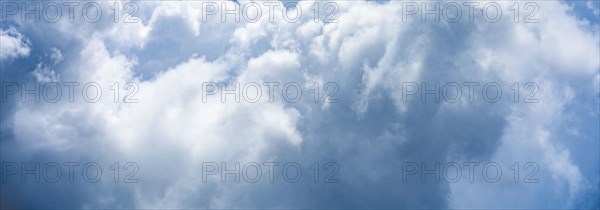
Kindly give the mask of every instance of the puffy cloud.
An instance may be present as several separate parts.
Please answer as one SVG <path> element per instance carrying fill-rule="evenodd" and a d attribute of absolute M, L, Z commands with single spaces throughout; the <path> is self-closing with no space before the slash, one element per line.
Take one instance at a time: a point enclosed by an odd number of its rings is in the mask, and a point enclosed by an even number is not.
<path fill-rule="evenodd" d="M 60 78 L 58 74 L 47 66 L 44 66 L 43 63 L 39 63 L 36 67 L 34 71 L 33 70 L 32 75 L 36 78 L 37 82 L 42 83 L 57 82 L 61 79 Z"/>
<path fill-rule="evenodd" d="M 12 59 L 20 57 L 24 57 L 29 56 L 31 50 L 30 45 L 31 45 L 29 40 L 14 28 L 7 29 L 0 29 L 0 46 L 2 46 L 0 49 L 0 58 L 4 60 L 5 59 Z"/>
<path fill-rule="evenodd" d="M 51 48 L 50 51 L 50 59 L 52 60 L 53 64 L 57 64 L 63 60 L 64 58 L 61 51 L 59 49 L 55 48 Z"/>
<path fill-rule="evenodd" d="M 201 1 L 140 3 L 139 22 L 128 24 L 48 24 L 44 27 L 77 43 L 62 52 L 52 47 L 49 54 L 53 70 L 39 63 L 32 73 L 39 82 L 80 82 L 75 95 L 82 95 L 82 86 L 94 81 L 103 91 L 99 102 L 90 103 L 79 97 L 73 102 L 62 100 L 56 103 L 19 103 L 3 125 L 10 128 L 9 140 L 2 140 L 2 157 L 11 160 L 68 160 L 135 161 L 140 167 L 138 184 L 116 186 L 111 180 L 68 188 L 44 184 L 45 192 L 19 191 L 18 196 L 45 195 L 54 189 L 79 196 L 68 204 L 79 207 L 189 208 L 194 207 L 221 208 L 251 207 L 260 208 L 391 208 L 546 208 L 597 207 L 597 161 L 577 154 L 598 154 L 597 101 L 600 62 L 597 23 L 582 21 L 570 13 L 570 6 L 562 2 L 539 2 L 539 24 L 515 23 L 509 14 L 496 23 L 476 22 L 421 22 L 419 15 L 403 22 L 401 2 L 339 1 L 338 23 L 315 22 L 308 12 L 296 23 L 290 23 L 277 14 L 271 22 L 266 12 L 258 22 L 222 22 L 219 17 L 203 22 Z M 246 162 L 297 161 L 307 167 L 314 162 L 338 162 L 340 184 L 312 183 L 305 167 L 306 178 L 296 184 L 283 182 L 221 183 L 218 175 L 203 183 L 201 174 L 203 162 Z M 296 82 L 307 89 L 314 83 L 335 82 L 340 89 L 334 94 L 339 103 L 315 103 L 309 90 L 295 104 L 278 97 L 272 102 L 264 99 L 271 93 L 263 87 L 259 103 L 233 103 L 233 96 L 227 96 L 228 103 L 222 103 L 220 94 L 203 96 L 205 82 L 228 83 L 227 89 L 234 89 L 236 84 L 275 82 Z M 453 162 L 500 162 L 505 172 L 502 182 L 490 183 L 479 180 L 472 184 L 465 177 L 459 183 L 411 181 L 402 183 L 402 162 Z M 467 102 L 467 88 L 463 87 L 462 100 L 456 103 L 446 101 L 434 102 L 432 95 L 422 104 L 418 94 L 407 97 L 404 82 L 426 83 L 430 89 L 435 82 L 498 82 L 503 88 L 502 100 L 496 103 L 485 102 L 477 91 L 474 102 Z M 515 162 L 534 162 L 539 166 L 538 183 L 514 183 L 508 167 Z M 522 93 L 531 93 L 521 85 L 535 81 L 539 88 L 534 94 L 539 103 L 514 103 L 509 87 L 519 81 Z M 30 42 L 13 28 L 11 38 L 25 44 L 11 45 L 28 47 Z M 299 8 L 308 9 L 315 1 L 299 1 Z M 571 126 L 579 132 L 567 132 L 563 128 L 573 121 L 581 122 Z M 57 206 L 41 201 L 30 205 L 36 207 Z M 512 2 L 499 2 L 507 12 Z M 569 138 L 592 139 L 573 143 Z M 233 8 L 236 2 L 223 2 Z M 24 24 L 34 35 L 36 30 Z M 121 91 L 115 97 L 114 86 Z M 137 103 L 123 103 L 127 98 Z M 279 6 L 274 15 L 285 9 Z"/>

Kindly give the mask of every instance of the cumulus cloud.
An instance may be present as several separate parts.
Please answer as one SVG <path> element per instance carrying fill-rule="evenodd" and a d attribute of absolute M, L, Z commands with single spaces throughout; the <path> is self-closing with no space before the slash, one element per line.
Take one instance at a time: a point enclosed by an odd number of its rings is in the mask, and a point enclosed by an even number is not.
<path fill-rule="evenodd" d="M 56 33 L 74 40 L 70 50 L 50 49 L 52 70 L 39 63 L 31 73 L 40 82 L 72 81 L 81 83 L 74 95 L 85 94 L 81 87 L 92 82 L 102 88 L 102 98 L 93 104 L 77 96 L 73 102 L 64 99 L 56 103 L 20 103 L 3 123 L 10 126 L 10 138 L 2 141 L 2 157 L 11 160 L 61 160 L 134 161 L 140 166 L 139 183 L 118 187 L 110 180 L 64 188 L 45 184 L 46 189 L 65 191 L 65 195 L 78 195 L 68 204 L 76 207 L 197 208 L 469 208 L 558 208 L 597 207 L 598 189 L 597 160 L 577 153 L 598 154 L 598 89 L 600 58 L 597 24 L 579 21 L 564 2 L 539 2 L 539 22 L 535 24 L 515 23 L 509 14 L 497 22 L 423 22 L 417 17 L 405 21 L 401 18 L 402 2 L 340 1 L 337 23 L 316 22 L 308 14 L 293 24 L 276 15 L 271 22 L 267 12 L 258 22 L 221 22 L 220 17 L 202 22 L 202 2 L 141 2 L 139 22 L 128 24 L 100 24 L 95 28 L 85 23 L 46 25 Z M 310 177 L 297 184 L 278 182 L 223 184 L 217 175 L 204 183 L 201 174 L 203 162 L 246 162 L 297 161 L 308 166 L 315 162 L 338 162 L 340 184 L 311 183 Z M 223 104 L 219 94 L 203 96 L 205 82 L 226 83 L 231 90 L 235 83 L 294 82 L 308 88 L 315 82 L 335 82 L 340 88 L 335 95 L 339 103 L 315 103 L 308 91 L 299 102 L 291 103 L 278 96 L 271 102 L 263 99 L 271 92 L 262 88 L 263 101 L 232 103 L 233 95 Z M 497 183 L 478 181 L 471 184 L 465 177 L 459 183 L 402 181 L 402 162 L 454 162 L 501 162 L 506 178 Z M 466 88 L 459 103 L 433 102 L 432 96 L 423 104 L 418 95 L 406 98 L 403 82 L 427 83 L 431 89 L 435 82 L 496 82 L 504 86 L 502 100 L 496 103 L 485 102 L 478 91 L 474 102 L 465 101 Z M 31 50 L 28 39 L 12 28 L 2 32 L 2 59 L 28 56 Z M 515 162 L 534 162 L 539 166 L 538 183 L 514 183 L 508 167 Z M 515 82 L 538 84 L 537 103 L 514 103 L 509 87 Z M 576 137 L 562 129 L 573 121 L 581 122 L 572 126 L 581 131 Z M 17 196 L 46 195 L 47 191 L 34 192 L 23 189 Z M 40 32 L 33 25 L 22 24 L 33 35 Z M 300 8 L 309 8 L 315 1 L 299 1 Z M 30 205 L 38 207 L 58 206 L 40 201 Z M 508 12 L 512 2 L 498 2 Z M 592 140 L 573 143 L 573 138 Z M 232 9 L 236 2 L 223 2 Z M 115 97 L 114 86 L 122 92 Z M 274 15 L 286 9 L 278 7 Z M 49 195 L 61 200 L 62 195 Z M 123 103 L 134 98 L 135 103 Z"/>
<path fill-rule="evenodd" d="M 0 58 L 4 60 L 5 59 L 12 59 L 20 57 L 24 57 L 29 56 L 31 50 L 30 45 L 31 45 L 29 40 L 14 28 L 7 29 L 0 29 L 0 47 L 1 45 L 0 54 Z"/>
<path fill-rule="evenodd" d="M 43 63 L 39 63 L 36 67 L 34 71 L 33 70 L 32 75 L 36 78 L 37 82 L 42 83 L 56 82 L 60 80 L 60 78 L 55 71 L 51 69 L 47 66 L 44 66 Z"/>

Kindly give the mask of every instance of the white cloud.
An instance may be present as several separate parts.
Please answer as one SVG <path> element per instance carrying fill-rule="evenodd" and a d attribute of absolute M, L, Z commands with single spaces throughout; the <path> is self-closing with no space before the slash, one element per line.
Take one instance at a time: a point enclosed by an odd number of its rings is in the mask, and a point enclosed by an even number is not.
<path fill-rule="evenodd" d="M 32 74 L 36 79 L 37 82 L 41 83 L 45 83 L 56 82 L 60 81 L 60 75 L 50 68 L 42 63 L 38 63 Z"/>
<path fill-rule="evenodd" d="M 55 65 L 64 60 L 64 58 L 62 52 L 56 48 L 51 48 L 50 51 L 50 58 Z"/>
<path fill-rule="evenodd" d="M 10 28 L 6 30 L 0 30 L 0 59 L 12 59 L 20 57 L 25 57 L 29 56 L 31 50 L 30 45 L 31 45 L 28 39 L 20 33 L 14 28 Z"/>

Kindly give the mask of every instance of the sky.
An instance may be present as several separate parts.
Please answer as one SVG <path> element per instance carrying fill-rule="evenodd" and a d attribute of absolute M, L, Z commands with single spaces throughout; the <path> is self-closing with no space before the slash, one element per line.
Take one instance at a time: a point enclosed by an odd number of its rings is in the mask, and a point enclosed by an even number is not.
<path fill-rule="evenodd" d="M 0 1 L 0 170 L 0 207 L 14 209 L 230 209 L 234 208 L 285 209 L 372 209 L 600 209 L 600 3 L 596 1 L 306 1 L 4 1 Z"/>

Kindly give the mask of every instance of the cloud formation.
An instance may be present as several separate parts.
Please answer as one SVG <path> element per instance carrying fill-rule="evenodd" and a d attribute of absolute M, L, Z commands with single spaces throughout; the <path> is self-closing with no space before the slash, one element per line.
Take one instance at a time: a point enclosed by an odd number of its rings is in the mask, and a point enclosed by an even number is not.
<path fill-rule="evenodd" d="M 10 28 L 5 30 L 4 29 L 0 30 L 0 39 L 1 41 L 0 46 L 2 46 L 0 53 L 0 58 L 4 60 L 7 59 L 13 59 L 19 57 L 25 57 L 29 55 L 31 50 L 29 46 L 30 45 L 29 40 L 20 33 L 14 28 Z"/>
<path fill-rule="evenodd" d="M 65 89 L 62 100 L 55 103 L 20 103 L 19 93 L 2 105 L 2 161 L 41 162 L 96 161 L 108 167 L 112 162 L 129 161 L 139 164 L 139 184 L 114 184 L 108 175 L 97 183 L 62 184 L 8 182 L 2 185 L 2 195 L 10 195 L 15 205 L 42 208 L 424 208 L 598 208 L 598 171 L 600 50 L 598 23 L 574 15 L 571 5 L 561 1 L 539 2 L 538 23 L 515 23 L 512 15 L 505 15 L 497 22 L 474 21 L 448 22 L 422 21 L 419 15 L 404 21 L 402 2 L 338 1 L 337 23 L 316 22 L 307 14 L 297 22 L 291 23 L 282 16 L 265 13 L 259 21 L 222 21 L 218 18 L 202 21 L 202 2 L 139 2 L 138 23 L 87 22 L 21 23 L 1 32 L 3 72 L 23 66 L 33 66 L 21 75 L 6 75 L 1 82 L 50 83 L 78 82 L 73 101 L 67 100 Z M 203 102 L 205 82 L 228 83 L 227 89 L 234 89 L 236 84 L 275 82 L 294 82 L 307 89 L 315 83 L 333 82 L 339 86 L 335 96 L 339 103 L 315 103 L 310 92 L 305 92 L 300 101 L 291 103 L 280 97 L 282 89 L 276 89 L 274 101 L 232 103 L 233 95 L 224 104 L 220 94 L 210 95 Z M 275 182 L 221 183 L 221 176 L 211 176 L 207 183 L 202 180 L 203 163 L 242 162 L 299 162 L 306 174 L 299 183 L 284 182 L 280 175 Z M 403 183 L 403 162 L 427 163 L 432 169 L 435 162 L 499 162 L 505 176 L 497 183 L 462 178 L 458 183 L 421 181 L 418 175 Z M 463 86 L 463 100 L 455 103 L 444 100 L 434 102 L 434 96 L 425 95 L 425 104 L 418 95 L 406 96 L 406 81 L 433 89 L 435 83 L 480 82 L 473 102 L 468 102 L 467 89 Z M 339 183 L 313 183 L 309 167 L 314 163 L 336 162 L 339 167 Z M 536 183 L 515 183 L 509 167 L 515 163 L 537 163 Z M 516 82 L 523 95 L 530 93 L 523 85 L 529 82 L 538 83 L 537 103 L 514 103 L 510 87 Z M 504 91 L 500 102 L 491 103 L 483 100 L 480 87 L 491 82 L 500 83 Z M 92 104 L 81 95 L 88 90 L 81 87 L 92 82 L 102 89 L 102 98 Z M 46 200 L 24 203 L 31 197 L 43 197 L 64 202 L 54 203 Z M 299 8 L 309 8 L 316 1 L 299 1 Z M 506 12 L 514 2 L 497 2 Z M 274 14 L 284 13 L 285 7 L 276 7 Z M 234 8 L 237 2 L 223 2 L 228 8 Z M 138 103 L 123 103 L 131 95 Z M 480 1 L 477 9 L 485 6 L 489 1 Z M 115 97 L 114 84 L 122 92 Z M 263 98 L 272 93 L 261 89 Z M 106 7 L 109 2 L 97 2 Z M 29 56 L 23 60 L 8 61 Z"/>

